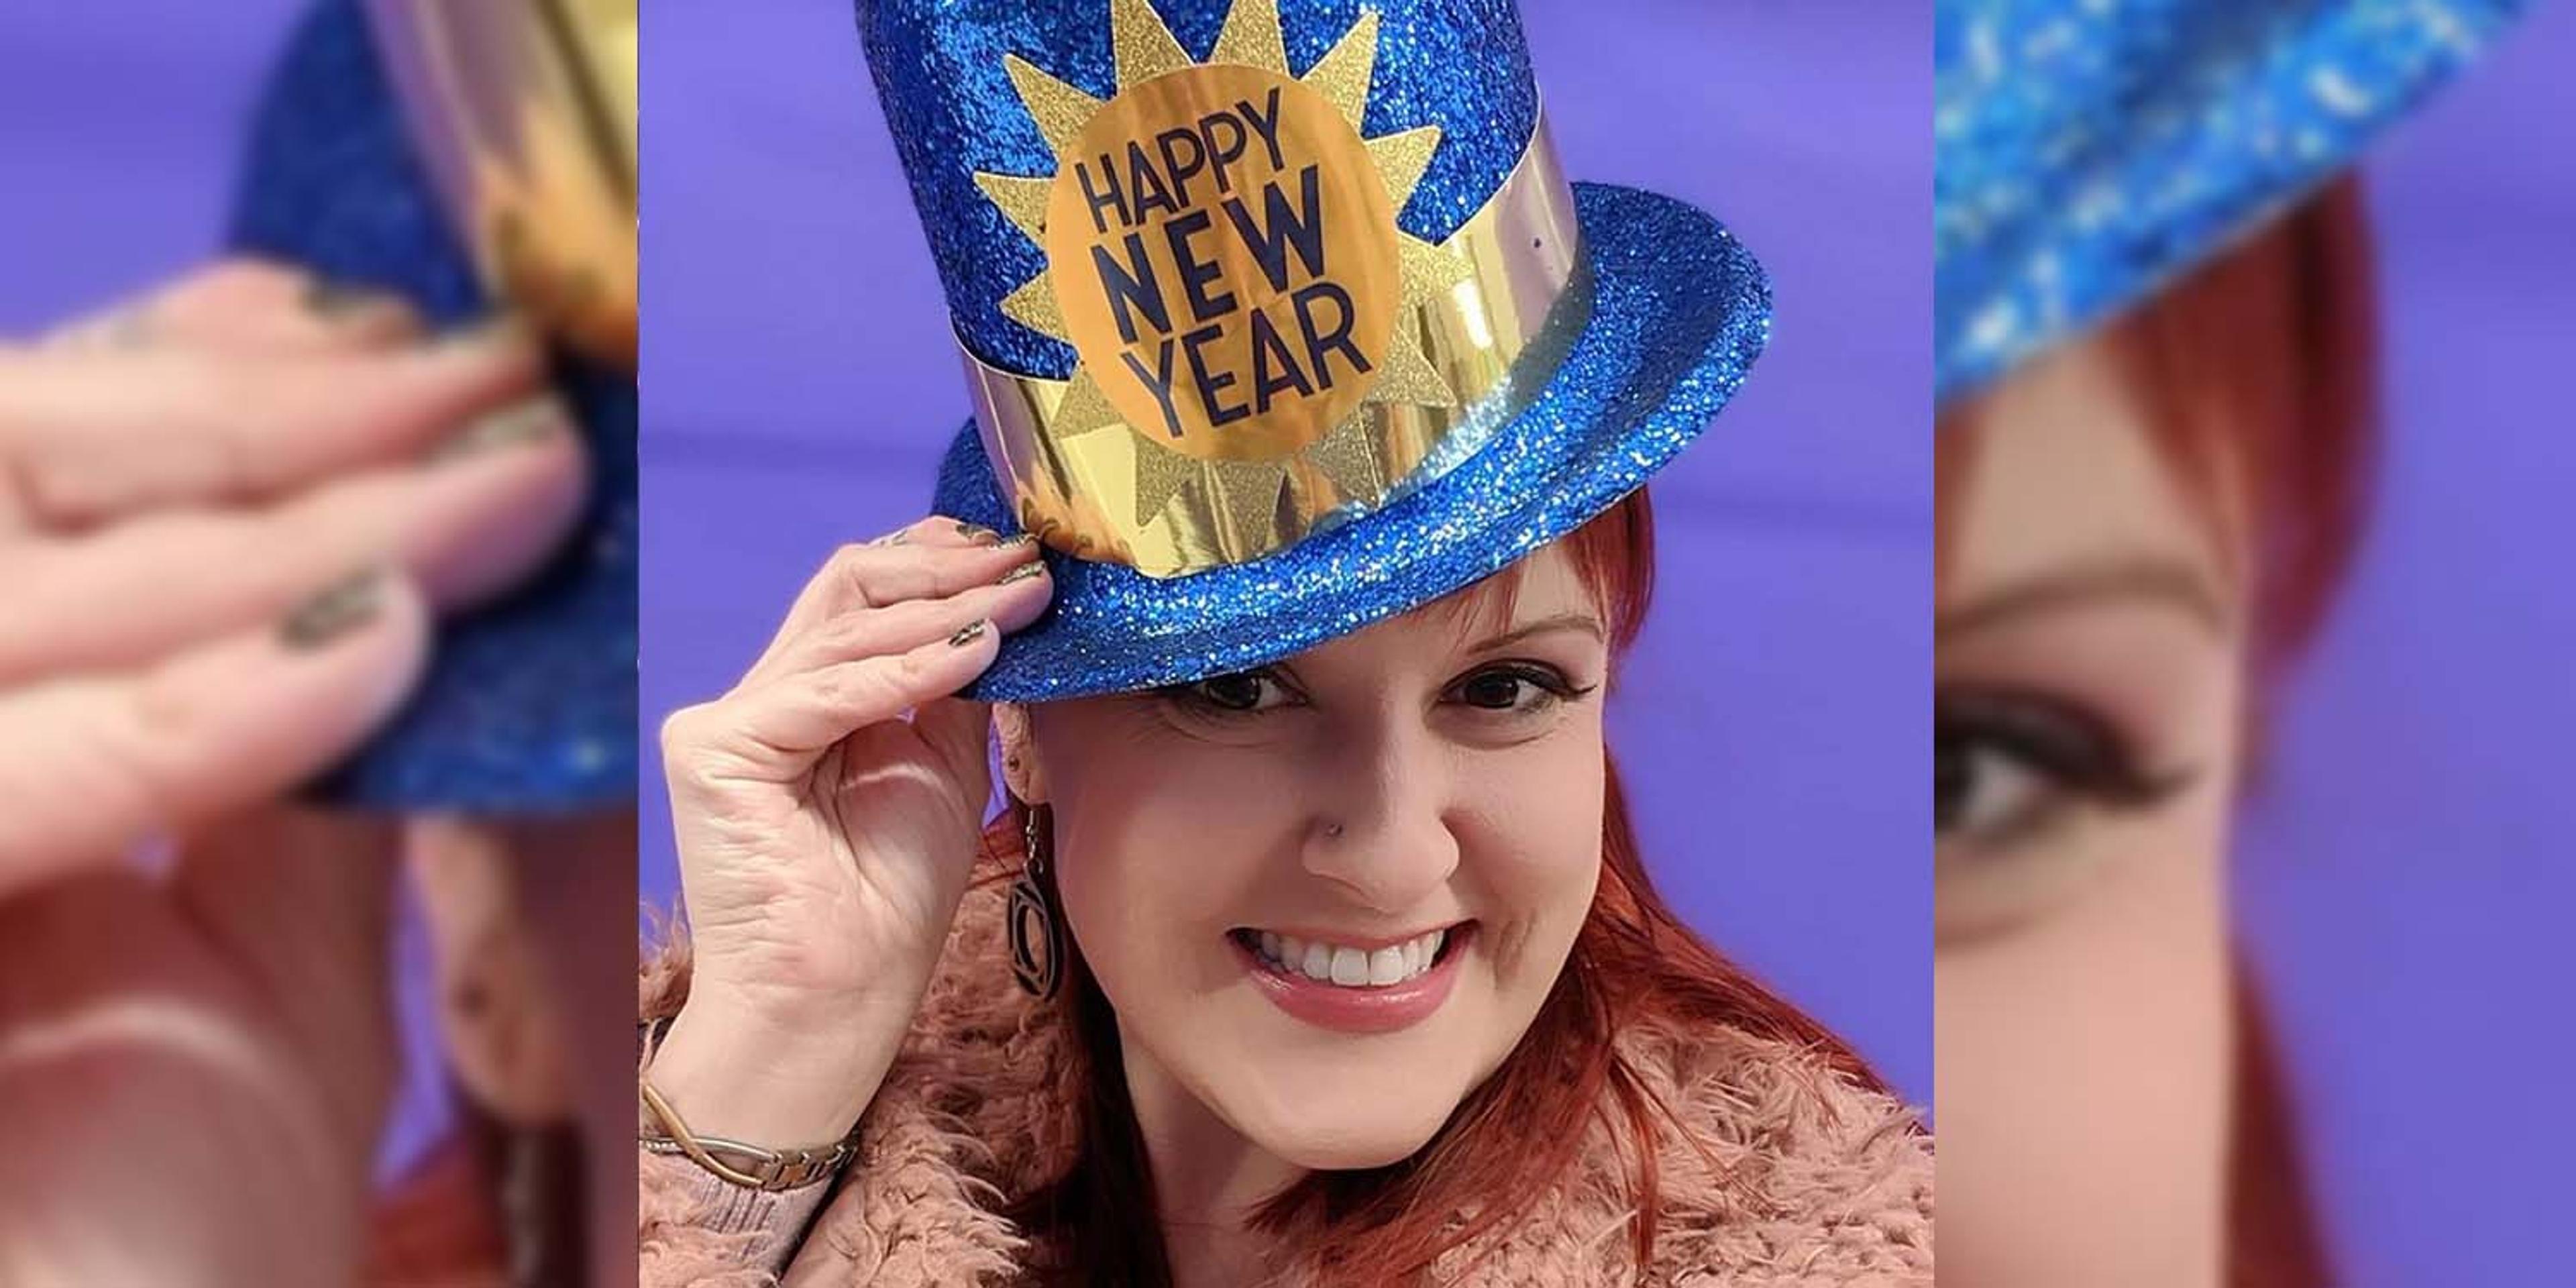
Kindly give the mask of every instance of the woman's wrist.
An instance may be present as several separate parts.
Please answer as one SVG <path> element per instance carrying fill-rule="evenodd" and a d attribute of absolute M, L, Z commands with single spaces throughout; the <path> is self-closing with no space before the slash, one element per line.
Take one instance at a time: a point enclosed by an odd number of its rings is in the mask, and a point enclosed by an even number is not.
<path fill-rule="evenodd" d="M 901 1029 L 888 1036 L 873 1035 L 864 1024 L 784 1025 L 763 1019 L 757 1011 L 699 991 L 674 1018 L 650 1062 L 651 1085 L 697 1136 L 723 1138 L 775 1150 L 825 1145 L 848 1134 L 874 1096 L 900 1042 Z"/>

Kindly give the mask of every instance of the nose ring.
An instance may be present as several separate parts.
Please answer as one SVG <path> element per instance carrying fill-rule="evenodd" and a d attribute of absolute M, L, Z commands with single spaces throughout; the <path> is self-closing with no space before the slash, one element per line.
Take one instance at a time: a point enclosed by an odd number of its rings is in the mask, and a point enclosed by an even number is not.
<path fill-rule="evenodd" d="M 1344 834 L 1345 828 L 1340 822 L 1328 823 L 1325 829 L 1325 833 L 1328 838 L 1338 839 Z"/>

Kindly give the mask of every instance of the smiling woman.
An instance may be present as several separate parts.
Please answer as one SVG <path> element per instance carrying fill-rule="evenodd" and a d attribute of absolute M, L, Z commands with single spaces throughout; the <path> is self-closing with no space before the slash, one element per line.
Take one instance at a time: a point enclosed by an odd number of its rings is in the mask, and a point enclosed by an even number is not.
<path fill-rule="evenodd" d="M 1515 7 L 1506 0 L 1279 5 L 1269 0 L 1139 0 L 1043 5 L 877 0 L 858 20 L 976 394 L 976 422 L 949 438 L 930 517 L 829 558 L 736 685 L 670 716 L 663 739 L 688 933 L 648 945 L 642 985 L 640 1247 L 644 1282 L 1216 1286 L 1930 1282 L 1930 1134 L 1843 1041 L 1725 959 L 1666 904 L 1641 855 L 1605 733 L 1605 705 L 1645 618 L 1656 558 L 1647 484 L 1729 401 L 1769 337 L 1770 284 L 1748 250 L 1706 213 L 1651 193 L 1569 183 L 1548 143 Z M 1721 842 L 1671 864 L 1731 862 Z"/>
<path fill-rule="evenodd" d="M 1017 1281 L 1147 1284 L 1478 1282 L 1588 1283 L 1634 1271 L 1786 1266 L 1901 1275 L 1929 1270 L 1929 1146 L 1909 1115 L 1840 1041 L 1730 964 L 1673 915 L 1646 875 L 1604 739 L 1600 702 L 1644 620 L 1653 571 L 1651 512 L 1641 491 L 1495 578 L 1276 663 L 1152 689 L 996 709 L 1010 802 L 972 847 L 956 843 L 983 768 L 981 711 L 947 698 L 821 751 L 766 662 L 728 699 L 676 715 L 667 732 L 697 960 L 667 949 L 647 971 L 646 1016 L 658 1043 L 647 1088 L 679 1154 L 716 1142 L 743 1193 L 666 1156 L 644 1162 L 644 1259 L 652 1284 L 768 1267 L 883 1285 L 993 1268 Z M 1017 623 L 1042 608 L 1049 579 L 963 569 L 1044 567 L 988 532 L 934 519 L 844 556 L 789 618 L 868 587 L 948 581 L 922 564 L 958 564 L 956 617 Z M 954 684 L 945 659 L 985 648 L 991 634 L 877 595 L 870 635 L 910 615 L 925 688 Z M 831 1141 L 865 1112 L 853 1146 L 808 1152 L 855 1170 L 828 1213 L 811 1167 L 787 1184 L 738 1170 L 777 1159 L 734 1141 Z M 1006 961 L 1044 1002 L 1032 1010 L 1002 983 Z M 901 848 L 934 840 L 950 855 L 928 870 Z M 810 843 L 851 857 L 817 870 Z"/>
<path fill-rule="evenodd" d="M 1580 1163 L 1605 1230 L 1623 1224 L 1607 1193 L 1625 1183 L 1636 1207 L 1622 1235 L 1638 1265 L 1655 1265 L 1664 1218 L 1693 1231 L 1718 1197 L 1703 1171 L 1747 1144 L 1692 1088 L 1697 1077 L 1787 1079 L 1869 1124 L 1891 1122 L 1884 1090 L 1842 1043 L 1726 962 L 1668 910 L 1644 871 L 1603 737 L 1600 697 L 1643 621 L 1653 572 L 1650 510 L 1642 491 L 1514 569 L 1459 595 L 1260 670 L 1140 694 L 1050 704 L 1002 721 L 1016 819 L 1051 814 L 1062 900 L 1081 949 L 1072 968 L 1078 1079 L 1095 1081 L 1070 1168 L 1016 1211 L 1024 1228 L 1066 1238 L 1072 1261 L 1119 1283 L 1162 1282 L 1170 1265 L 1132 1216 L 1138 1205 L 1185 1229 L 1244 1223 L 1268 1238 L 1332 1249 L 1331 1266 L 1351 1282 L 1401 1282 L 1457 1247 L 1523 1220 L 1555 1179 Z M 1591 1118 L 1602 1111 L 1635 1174 L 1581 1152 Z M 1718 1238 L 1662 1250 L 1672 1264 L 1717 1264 Z M 1196 854 L 1188 884 L 1169 881 L 1173 854 Z"/>

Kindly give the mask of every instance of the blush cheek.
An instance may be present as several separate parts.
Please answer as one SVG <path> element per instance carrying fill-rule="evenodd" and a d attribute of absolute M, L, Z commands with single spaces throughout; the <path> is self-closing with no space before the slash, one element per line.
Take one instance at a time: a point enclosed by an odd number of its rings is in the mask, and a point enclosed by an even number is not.
<path fill-rule="evenodd" d="M 1463 874 L 1472 885 L 1489 933 L 1480 936 L 1476 951 L 1485 956 L 1503 1016 L 1519 1026 L 1502 1038 L 1508 1047 L 1556 983 L 1590 907 L 1600 877 L 1603 809 L 1603 759 L 1597 731 L 1591 738 L 1562 738 L 1542 756 L 1529 747 L 1493 772 L 1479 775 L 1475 808 L 1465 815 Z"/>

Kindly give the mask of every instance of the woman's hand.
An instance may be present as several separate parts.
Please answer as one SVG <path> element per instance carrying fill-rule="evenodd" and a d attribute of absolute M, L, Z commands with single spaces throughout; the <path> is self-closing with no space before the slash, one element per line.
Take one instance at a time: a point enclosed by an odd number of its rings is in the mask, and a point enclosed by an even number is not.
<path fill-rule="evenodd" d="M 0 1154 L 0 1283 L 12 1285 L 349 1285 L 363 1259 L 375 1148 L 391 1101 L 398 1060 L 390 1003 L 389 942 L 395 823 L 262 806 L 200 829 L 166 881 L 122 867 L 81 872 L 0 900 Z"/>
<path fill-rule="evenodd" d="M 1034 542 L 998 543 L 992 533 L 933 516 L 878 542 L 839 550 L 799 596 L 766 652 L 729 694 L 671 716 L 662 739 L 695 963 L 690 998 L 655 1059 L 654 1083 L 695 1132 L 780 1147 L 825 1143 L 845 1133 L 873 1096 L 927 985 L 968 878 L 990 792 L 987 707 L 952 697 L 992 663 L 1001 633 L 1026 626 L 1044 610 L 1052 590 Z"/>
<path fill-rule="evenodd" d="M 424 662 L 430 613 L 490 594 L 534 569 L 576 517 L 584 486 L 580 443 L 545 386 L 542 354 L 509 324 L 430 340 L 408 308 L 385 297 L 336 291 L 285 267 L 234 261 L 195 272 L 146 298 L 27 345 L 0 345 L 0 842 L 0 899 L 275 797 L 345 756 L 400 704 Z"/>

